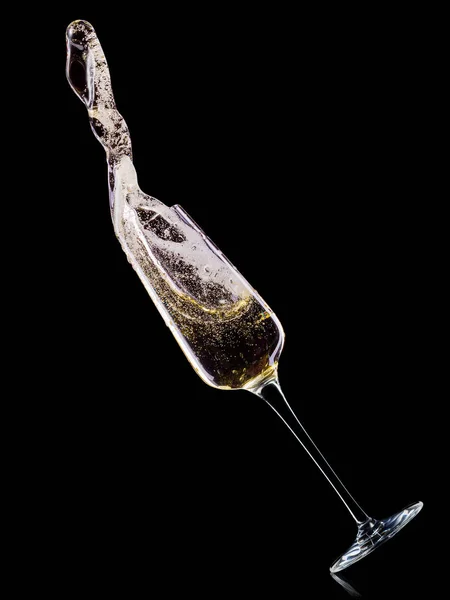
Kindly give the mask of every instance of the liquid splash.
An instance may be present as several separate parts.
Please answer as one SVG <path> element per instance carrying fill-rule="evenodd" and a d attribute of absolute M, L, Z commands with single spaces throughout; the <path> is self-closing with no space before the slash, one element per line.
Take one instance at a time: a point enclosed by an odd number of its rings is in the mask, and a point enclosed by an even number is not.
<path fill-rule="evenodd" d="M 251 388 L 267 377 L 274 376 L 284 340 L 284 334 L 278 319 L 264 301 L 192 219 L 179 205 L 169 207 L 140 190 L 132 158 L 132 148 L 129 130 L 115 103 L 107 61 L 93 27 L 85 21 L 74 21 L 66 31 L 67 53 L 66 75 L 72 89 L 86 107 L 93 133 L 105 149 L 109 174 L 109 198 L 114 229 L 126 255 L 193 367 L 207 384 L 226 389 Z"/>

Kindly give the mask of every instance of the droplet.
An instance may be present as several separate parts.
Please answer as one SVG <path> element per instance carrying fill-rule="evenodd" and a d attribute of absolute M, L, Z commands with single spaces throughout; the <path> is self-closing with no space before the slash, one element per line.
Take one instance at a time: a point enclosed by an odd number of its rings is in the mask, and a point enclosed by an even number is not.
<path fill-rule="evenodd" d="M 205 265 L 204 267 L 204 271 L 207 273 L 210 273 L 211 271 L 211 267 L 209 265 Z"/>
<path fill-rule="evenodd" d="M 195 251 L 197 247 L 194 243 L 191 247 L 192 250 Z"/>

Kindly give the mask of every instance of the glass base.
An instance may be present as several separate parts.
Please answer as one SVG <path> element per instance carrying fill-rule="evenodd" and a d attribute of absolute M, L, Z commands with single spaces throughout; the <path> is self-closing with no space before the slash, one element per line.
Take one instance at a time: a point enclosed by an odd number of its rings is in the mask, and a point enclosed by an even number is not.
<path fill-rule="evenodd" d="M 365 557 L 379 546 L 391 538 L 412 519 L 419 513 L 423 506 L 423 502 L 418 502 L 408 506 L 402 511 L 384 520 L 376 520 L 370 519 L 359 526 L 356 541 L 330 568 L 331 573 L 339 572 Z"/>

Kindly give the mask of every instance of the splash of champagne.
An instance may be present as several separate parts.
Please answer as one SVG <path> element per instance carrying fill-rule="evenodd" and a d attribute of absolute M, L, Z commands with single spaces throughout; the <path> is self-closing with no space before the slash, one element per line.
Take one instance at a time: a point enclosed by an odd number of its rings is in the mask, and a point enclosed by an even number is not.
<path fill-rule="evenodd" d="M 206 383 L 223 389 L 252 388 L 275 375 L 284 339 L 282 327 L 275 315 L 264 301 L 221 252 L 179 205 L 169 207 L 140 190 L 133 162 L 129 130 L 115 103 L 108 66 L 101 46 L 92 26 L 85 21 L 75 21 L 67 28 L 67 78 L 73 90 L 86 106 L 92 130 L 106 151 L 109 175 L 109 191 L 111 211 L 115 232 L 129 260 L 193 367 Z M 135 315 L 140 324 L 147 319 L 146 315 Z"/>

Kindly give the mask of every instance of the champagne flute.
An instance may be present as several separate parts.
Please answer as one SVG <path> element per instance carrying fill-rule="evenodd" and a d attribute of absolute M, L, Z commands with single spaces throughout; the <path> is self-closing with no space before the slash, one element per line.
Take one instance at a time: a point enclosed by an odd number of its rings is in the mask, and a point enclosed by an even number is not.
<path fill-rule="evenodd" d="M 73 21 L 66 31 L 67 53 L 66 74 L 71 87 L 87 108 L 92 130 L 107 154 L 110 207 L 115 232 L 127 257 L 193 368 L 208 385 L 225 390 L 245 389 L 265 400 L 291 431 L 321 471 L 349 511 L 357 526 L 357 537 L 351 547 L 333 563 L 330 569 L 333 574 L 360 560 L 394 535 L 418 514 L 424 504 L 417 502 L 383 520 L 377 520 L 368 516 L 344 486 L 291 409 L 280 387 L 277 372 L 278 363 L 284 342 L 284 331 L 277 317 L 261 297 L 192 219 L 180 205 L 169 207 L 140 190 L 132 158 L 131 141 L 127 125 L 116 108 L 106 59 L 92 25 L 84 21 Z"/>

